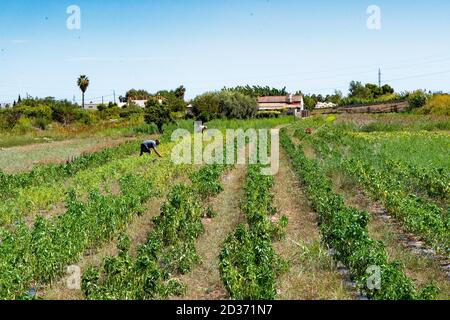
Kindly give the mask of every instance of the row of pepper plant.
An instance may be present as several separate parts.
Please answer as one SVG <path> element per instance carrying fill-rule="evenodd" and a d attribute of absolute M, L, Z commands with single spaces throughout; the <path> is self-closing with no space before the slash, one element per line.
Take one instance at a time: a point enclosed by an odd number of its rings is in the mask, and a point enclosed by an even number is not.
<path fill-rule="evenodd" d="M 282 145 L 290 157 L 295 171 L 306 189 L 306 193 L 314 210 L 318 213 L 318 218 L 320 229 L 324 243 L 335 252 L 335 259 L 342 262 L 349 269 L 352 279 L 356 282 L 358 290 L 364 295 L 371 299 L 382 300 L 398 300 L 431 299 L 437 294 L 437 288 L 431 284 L 420 290 L 416 288 L 412 280 L 404 274 L 399 263 L 395 261 L 390 261 L 382 242 L 371 239 L 368 230 L 369 213 L 344 205 L 344 198 L 332 191 L 332 183 L 326 176 L 317 162 L 308 158 L 303 151 L 302 146 L 295 146 L 284 130 L 281 135 L 281 141 Z M 380 268 L 380 287 L 369 285 L 372 274 L 369 270 L 374 267 Z"/>
<path fill-rule="evenodd" d="M 175 166 L 169 161 L 162 161 L 154 165 L 153 171 L 142 170 L 119 177 L 120 195 L 109 193 L 93 188 L 88 193 L 88 198 L 86 202 L 78 199 L 75 189 L 68 191 L 65 202 L 66 211 L 61 215 L 48 218 L 38 217 L 31 229 L 24 222 L 19 222 L 10 228 L 0 229 L 0 294 L 1 299 L 26 299 L 28 290 L 53 281 L 63 274 L 66 266 L 77 262 L 86 250 L 96 248 L 120 233 L 125 228 L 135 215 L 140 214 L 145 210 L 145 203 L 151 197 L 160 196 L 167 187 L 162 181 L 167 181 L 187 170 L 181 166 Z M 132 167 L 134 162 L 139 163 L 147 160 L 142 158 L 132 157 L 126 161 Z"/>
<path fill-rule="evenodd" d="M 245 189 L 246 198 L 241 210 L 245 213 L 247 224 L 240 224 L 233 233 L 229 235 L 224 243 L 220 256 L 220 271 L 222 280 L 232 299 L 243 300 L 270 300 L 276 298 L 276 277 L 285 269 L 286 265 L 276 254 L 272 246 L 272 242 L 283 237 L 285 228 L 288 222 L 287 217 L 283 216 L 278 223 L 274 223 L 271 218 L 276 214 L 276 209 L 273 205 L 273 196 L 271 192 L 274 182 L 273 177 L 261 174 L 261 165 L 249 165 L 246 178 Z"/>
<path fill-rule="evenodd" d="M 118 244 L 119 255 L 105 259 L 101 267 L 91 267 L 84 273 L 82 281 L 82 289 L 86 298 L 92 300 L 111 300 L 115 299 L 140 300 L 163 298 L 184 294 L 185 286 L 177 278 L 177 276 L 189 272 L 200 260 L 195 247 L 196 239 L 205 231 L 201 220 L 210 210 L 202 205 L 210 197 L 215 196 L 223 190 L 220 179 L 228 165 L 215 165 L 207 165 L 191 175 L 191 185 L 178 185 L 174 186 L 166 202 L 161 206 L 161 215 L 153 219 L 154 228 L 150 233 L 146 244 L 139 246 L 136 258 L 130 252 L 130 243 L 128 237 L 122 237 Z"/>
<path fill-rule="evenodd" d="M 419 236 L 428 244 L 439 252 L 447 255 L 450 251 L 450 208 L 446 212 L 434 203 L 409 191 L 400 176 L 406 176 L 408 172 L 399 173 L 394 170 L 385 169 L 381 170 L 375 167 L 371 162 L 371 158 L 343 152 L 346 146 L 352 147 L 352 140 L 346 138 L 345 132 L 329 126 L 324 130 L 319 131 L 314 138 L 308 137 L 317 152 L 329 163 L 333 163 L 351 177 L 361 184 L 375 200 L 380 200 L 386 209 L 388 213 L 400 220 L 403 224 L 406 230 Z M 397 170 L 402 167 L 396 166 Z"/>
<path fill-rule="evenodd" d="M 372 150 L 377 146 L 366 139 L 361 139 L 352 132 L 348 132 L 344 127 L 334 126 L 329 124 L 319 130 L 317 136 L 336 148 L 350 148 L 351 153 L 358 156 L 358 158 L 365 158 L 378 169 L 384 171 L 389 172 L 391 177 L 397 181 L 406 190 L 421 196 L 425 196 L 432 200 L 441 201 L 446 199 L 448 200 L 450 196 L 450 175 L 443 167 L 427 166 L 419 166 L 396 159 L 395 160 L 383 153 L 377 153 Z M 303 138 L 307 138 L 302 130 L 298 130 L 297 134 Z"/>

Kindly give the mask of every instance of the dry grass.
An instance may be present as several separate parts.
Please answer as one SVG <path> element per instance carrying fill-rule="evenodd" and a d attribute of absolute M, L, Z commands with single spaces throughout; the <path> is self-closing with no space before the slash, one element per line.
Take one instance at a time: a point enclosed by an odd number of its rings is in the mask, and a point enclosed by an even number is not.
<path fill-rule="evenodd" d="M 334 263 L 321 243 L 320 236 L 316 220 L 316 215 L 311 209 L 294 173 L 291 168 L 285 152 L 281 149 L 280 160 L 280 171 L 275 177 L 275 186 L 273 190 L 275 197 L 275 205 L 280 215 L 285 215 L 290 219 L 286 232 L 286 238 L 274 244 L 275 251 L 289 263 L 290 268 L 287 272 L 279 277 L 277 286 L 280 299 L 294 300 L 337 299 L 352 299 L 351 295 L 346 289 L 344 280 L 337 271 Z"/>
<path fill-rule="evenodd" d="M 223 177 L 224 191 L 216 197 L 210 200 L 205 206 L 210 205 L 217 214 L 217 217 L 210 219 L 204 219 L 205 234 L 198 238 L 196 245 L 197 252 L 201 258 L 201 263 L 198 265 L 189 273 L 180 277 L 182 282 L 187 286 L 186 294 L 179 298 L 187 300 L 208 300 L 229 299 L 228 294 L 222 283 L 219 270 L 219 256 L 222 245 L 228 234 L 232 232 L 240 222 L 244 220 L 240 210 L 240 202 L 244 195 L 243 188 L 246 170 L 244 166 L 235 166 L 237 167 Z"/>
<path fill-rule="evenodd" d="M 13 173 L 32 170 L 33 167 L 39 164 L 61 163 L 66 161 L 71 158 L 79 156 L 85 153 L 91 153 L 99 151 L 109 147 L 113 147 L 123 143 L 135 139 L 133 138 L 118 138 L 114 139 L 105 137 L 96 137 L 92 138 L 77 139 L 62 141 L 8 148 L 1 151 L 0 164 L 0 170 L 9 173 Z"/>

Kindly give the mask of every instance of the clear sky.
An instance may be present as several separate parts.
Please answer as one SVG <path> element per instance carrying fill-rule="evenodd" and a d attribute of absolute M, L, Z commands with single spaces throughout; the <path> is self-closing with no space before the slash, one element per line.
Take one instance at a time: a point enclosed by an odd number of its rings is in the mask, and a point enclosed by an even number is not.
<path fill-rule="evenodd" d="M 187 89 L 188 99 L 206 91 L 219 89 L 226 86 L 253 84 L 287 87 L 289 91 L 301 90 L 306 93 L 332 93 L 336 88 L 346 93 L 350 80 L 377 83 L 378 66 L 382 68 L 383 82 L 389 82 L 399 91 L 420 88 L 450 92 L 450 1 L 377 0 L 365 1 L 240 0 L 74 0 L 70 1 L 60 0 L 0 0 L 0 102 L 13 101 L 18 95 L 53 96 L 57 98 L 80 99 L 80 93 L 76 85 L 76 78 L 81 74 L 87 74 L 91 81 L 86 100 L 100 101 L 103 95 L 106 101 L 112 99 L 112 89 L 119 96 L 131 88 L 150 90 L 171 89 L 183 84 Z M 81 30 L 70 30 L 66 27 L 67 7 L 74 4 L 81 8 Z M 367 26 L 367 9 L 370 4 L 381 8 L 381 30 L 370 30 Z"/>

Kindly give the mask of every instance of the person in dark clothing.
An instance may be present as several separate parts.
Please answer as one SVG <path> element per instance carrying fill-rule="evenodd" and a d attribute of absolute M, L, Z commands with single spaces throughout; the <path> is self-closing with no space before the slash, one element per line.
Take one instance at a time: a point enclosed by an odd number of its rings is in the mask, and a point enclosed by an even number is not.
<path fill-rule="evenodd" d="M 148 153 L 150 156 L 153 149 L 157 155 L 161 158 L 162 158 L 162 155 L 158 152 L 157 147 L 159 144 L 160 146 L 160 141 L 158 140 L 146 140 L 148 141 L 144 141 L 141 145 L 141 150 L 140 155 L 141 157 L 144 153 Z"/>

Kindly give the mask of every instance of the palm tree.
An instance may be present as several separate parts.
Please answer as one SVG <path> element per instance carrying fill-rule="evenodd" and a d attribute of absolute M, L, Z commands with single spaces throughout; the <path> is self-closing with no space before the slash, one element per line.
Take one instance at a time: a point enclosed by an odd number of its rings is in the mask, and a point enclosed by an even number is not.
<path fill-rule="evenodd" d="M 82 107 L 84 110 L 84 103 L 85 93 L 89 85 L 89 80 L 87 76 L 85 75 L 80 75 L 80 76 L 77 81 L 77 83 L 79 87 L 82 92 Z"/>

